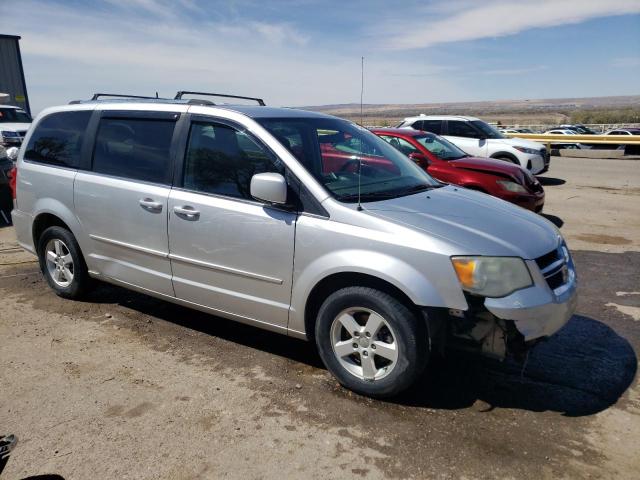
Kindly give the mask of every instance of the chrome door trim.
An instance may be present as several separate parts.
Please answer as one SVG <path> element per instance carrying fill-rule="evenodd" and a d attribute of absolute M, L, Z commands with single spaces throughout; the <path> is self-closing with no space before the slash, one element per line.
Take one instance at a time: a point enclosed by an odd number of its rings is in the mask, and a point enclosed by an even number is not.
<path fill-rule="evenodd" d="M 227 273 L 275 284 L 281 285 L 284 280 L 276 278 L 237 269 L 202 261 L 189 258 L 169 253 L 168 258 L 177 261 Z"/>
<path fill-rule="evenodd" d="M 168 253 L 135 245 L 128 243 L 92 234 L 89 234 L 90 238 L 101 242 L 110 244 L 126 248 L 144 253 L 151 255 L 160 257 L 165 258 L 169 257 Z"/>

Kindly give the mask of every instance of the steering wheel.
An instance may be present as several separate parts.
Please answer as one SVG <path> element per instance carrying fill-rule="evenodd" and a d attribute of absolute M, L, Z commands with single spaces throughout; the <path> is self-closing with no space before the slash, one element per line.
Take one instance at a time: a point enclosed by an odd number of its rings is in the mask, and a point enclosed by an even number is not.
<path fill-rule="evenodd" d="M 340 168 L 339 173 L 343 173 L 347 172 L 352 173 L 358 173 L 358 169 L 363 176 L 374 177 L 379 176 L 382 172 L 378 169 L 372 166 L 365 163 L 361 163 L 361 161 L 357 159 L 350 159 Z M 357 167 L 355 171 L 351 171 L 350 169 L 354 164 Z M 365 173 L 368 169 L 369 173 Z"/>

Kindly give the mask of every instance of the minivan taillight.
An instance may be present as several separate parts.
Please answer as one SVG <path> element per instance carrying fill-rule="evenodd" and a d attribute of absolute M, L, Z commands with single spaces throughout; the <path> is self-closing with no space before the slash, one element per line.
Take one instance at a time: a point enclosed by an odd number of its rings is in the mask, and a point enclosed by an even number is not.
<path fill-rule="evenodd" d="M 17 166 L 14 166 L 14 167 L 10 169 L 8 173 L 9 179 L 9 185 L 11 190 L 12 198 L 15 202 L 16 196 L 17 172 Z"/>

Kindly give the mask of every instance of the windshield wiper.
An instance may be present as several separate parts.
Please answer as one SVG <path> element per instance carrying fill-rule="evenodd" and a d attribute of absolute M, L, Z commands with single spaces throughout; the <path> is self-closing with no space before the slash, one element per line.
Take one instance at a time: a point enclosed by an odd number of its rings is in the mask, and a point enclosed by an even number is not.
<path fill-rule="evenodd" d="M 376 192 L 364 193 L 360 195 L 360 201 L 366 201 L 386 199 L 395 198 L 409 195 L 441 187 L 445 185 L 431 185 L 421 184 L 402 190 L 396 191 Z M 355 193 L 340 197 L 339 200 L 343 201 L 358 200 L 359 194 Z"/>
<path fill-rule="evenodd" d="M 419 184 L 421 185 L 416 185 L 400 192 L 401 196 L 402 195 L 417 193 L 424 191 L 430 190 L 441 187 L 441 185 L 437 185 Z"/>
<path fill-rule="evenodd" d="M 373 192 L 369 193 L 366 193 L 358 195 L 357 193 L 353 194 L 346 195 L 339 197 L 339 201 L 343 201 L 358 200 L 359 197 L 361 201 L 365 201 L 374 199 L 378 200 L 379 199 L 384 199 L 393 198 L 399 195 L 397 192 Z"/>

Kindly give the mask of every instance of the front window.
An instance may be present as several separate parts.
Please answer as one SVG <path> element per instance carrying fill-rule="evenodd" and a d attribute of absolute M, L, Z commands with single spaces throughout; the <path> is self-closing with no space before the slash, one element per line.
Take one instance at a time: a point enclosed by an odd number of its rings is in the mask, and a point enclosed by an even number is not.
<path fill-rule="evenodd" d="M 281 142 L 323 186 L 337 199 L 344 202 L 357 202 L 359 197 L 362 202 L 373 201 L 402 196 L 437 187 L 441 185 L 405 156 L 386 142 L 367 130 L 348 121 L 330 118 L 266 118 L 256 120 Z"/>
<path fill-rule="evenodd" d="M 444 138 L 433 135 L 425 135 L 423 136 L 418 136 L 414 137 L 418 142 L 433 154 L 442 160 L 456 160 L 468 156 L 465 152 Z"/>
<path fill-rule="evenodd" d="M 488 139 L 501 139 L 506 138 L 499 131 L 487 123 L 480 120 L 475 120 L 470 122 L 475 128 L 482 132 L 483 136 Z"/>
<path fill-rule="evenodd" d="M 195 122 L 191 126 L 185 160 L 184 170 L 183 187 L 194 191 L 250 200 L 253 200 L 249 190 L 252 176 L 259 173 L 272 172 L 284 174 L 284 168 L 280 161 L 272 157 L 271 153 L 246 133 L 224 123 L 208 122 Z"/>
<path fill-rule="evenodd" d="M 32 121 L 31 117 L 24 110 L 12 108 L 0 108 L 0 123 L 31 123 Z"/>

